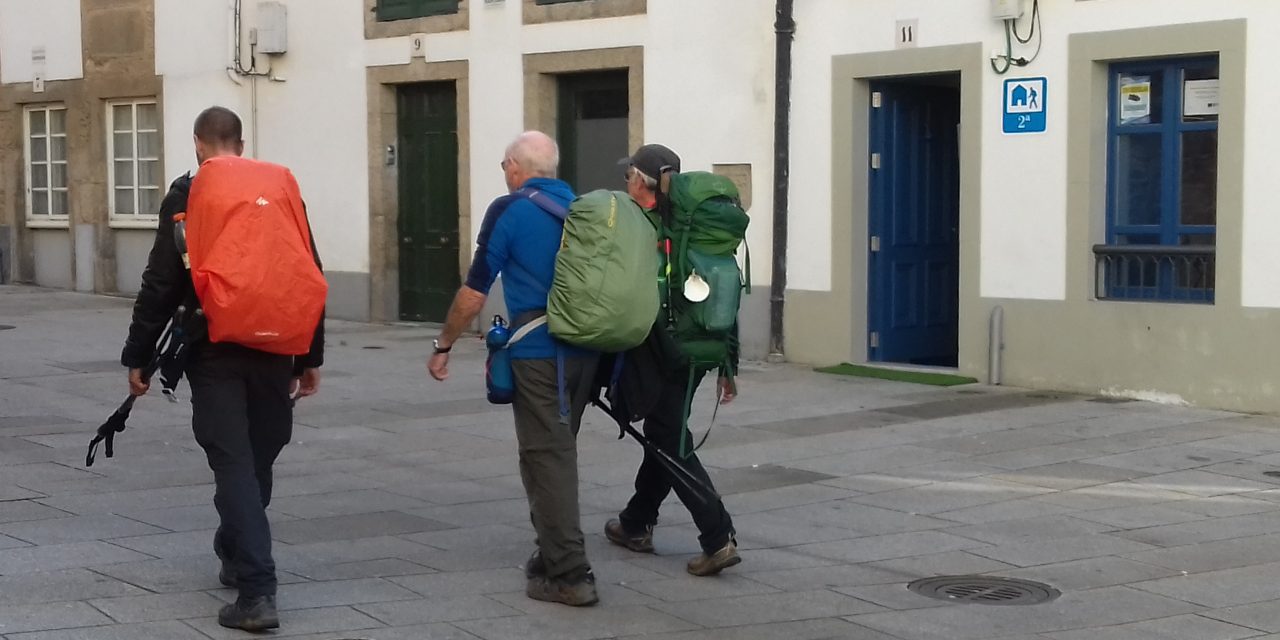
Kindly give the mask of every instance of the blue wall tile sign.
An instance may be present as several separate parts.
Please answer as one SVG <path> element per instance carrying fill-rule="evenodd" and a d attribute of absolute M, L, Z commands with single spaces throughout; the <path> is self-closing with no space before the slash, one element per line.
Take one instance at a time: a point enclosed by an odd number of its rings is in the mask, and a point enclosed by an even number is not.
<path fill-rule="evenodd" d="M 1008 79 L 1004 83 L 1003 108 L 1003 132 L 1009 134 L 1044 133 L 1047 127 L 1046 109 L 1047 95 L 1047 79 L 1043 77 L 1031 78 Z"/>

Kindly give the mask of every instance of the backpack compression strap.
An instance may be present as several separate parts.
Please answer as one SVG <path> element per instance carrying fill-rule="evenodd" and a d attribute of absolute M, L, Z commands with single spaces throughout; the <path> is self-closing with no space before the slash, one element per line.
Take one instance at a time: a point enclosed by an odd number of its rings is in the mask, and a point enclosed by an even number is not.
<path fill-rule="evenodd" d="M 560 204 L 541 191 L 531 187 L 525 187 L 514 192 L 513 195 L 526 198 L 531 201 L 540 208 L 562 222 L 568 217 L 569 212 L 568 208 Z"/>

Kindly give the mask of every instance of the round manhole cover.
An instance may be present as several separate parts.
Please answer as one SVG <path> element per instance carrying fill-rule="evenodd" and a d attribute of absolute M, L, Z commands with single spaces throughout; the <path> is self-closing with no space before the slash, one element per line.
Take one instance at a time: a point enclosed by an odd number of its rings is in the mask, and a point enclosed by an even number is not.
<path fill-rule="evenodd" d="M 16 327 L 12 325 L 10 325 L 0 324 L 0 331 L 7 330 L 15 329 Z"/>
<path fill-rule="evenodd" d="M 1061 592 L 1045 584 L 1025 580 L 977 575 L 943 576 L 921 579 L 907 585 L 911 591 L 932 598 L 959 603 L 994 605 L 1032 605 L 1050 601 L 1060 596 Z"/>

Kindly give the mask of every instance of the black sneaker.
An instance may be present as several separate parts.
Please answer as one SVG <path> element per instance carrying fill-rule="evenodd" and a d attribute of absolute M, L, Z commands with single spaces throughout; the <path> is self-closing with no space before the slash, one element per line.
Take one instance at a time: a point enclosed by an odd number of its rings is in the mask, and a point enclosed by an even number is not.
<path fill-rule="evenodd" d="M 252 632 L 256 632 L 279 628 L 279 619 L 274 595 L 252 597 L 239 597 L 234 604 L 228 604 L 221 608 L 218 615 L 218 621 L 221 626 Z"/>
<path fill-rule="evenodd" d="M 543 575 L 533 576 L 528 579 L 526 594 L 531 599 L 542 601 L 560 603 L 575 607 L 595 605 L 599 600 L 594 575 L 589 568 L 583 571 L 573 572 L 565 576 L 553 579 Z"/>
<path fill-rule="evenodd" d="M 653 526 L 646 527 L 641 534 L 632 534 L 625 529 L 619 519 L 611 519 L 605 525 L 604 532 L 608 540 L 635 552 L 644 553 L 654 553 L 653 538 Z"/>

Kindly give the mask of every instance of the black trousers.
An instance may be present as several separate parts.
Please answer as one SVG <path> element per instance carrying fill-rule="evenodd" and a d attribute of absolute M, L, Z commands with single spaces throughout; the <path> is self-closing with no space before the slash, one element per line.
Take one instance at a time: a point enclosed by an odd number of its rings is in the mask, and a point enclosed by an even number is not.
<path fill-rule="evenodd" d="M 710 555 L 722 548 L 734 535 L 732 521 L 721 500 L 704 503 L 679 481 L 675 481 L 668 470 L 646 449 L 635 480 L 635 493 L 619 516 L 625 531 L 637 533 L 657 522 L 660 506 L 673 489 L 692 517 L 699 531 L 699 542 L 704 552 Z M 685 440 L 686 453 L 693 450 L 692 435 L 682 427 L 685 399 L 689 382 L 686 376 L 677 375 L 664 381 L 661 395 L 652 412 L 643 425 L 643 434 L 660 449 L 679 459 L 681 437 Z M 708 487 L 713 487 L 710 477 L 695 453 L 680 461 L 691 473 Z M 700 374 L 693 382 L 695 392 L 702 379 Z"/>
<path fill-rule="evenodd" d="M 221 522 L 214 540 L 215 552 L 233 566 L 241 597 L 274 595 L 278 584 L 271 552 L 271 534 L 265 510 L 271 500 L 273 463 L 292 435 L 292 408 L 289 396 L 293 357 L 271 354 L 229 344 L 206 344 L 193 351 L 187 370 L 192 392 L 194 436 L 206 454 L 209 465 L 214 474 L 216 488 L 214 502 Z"/>

